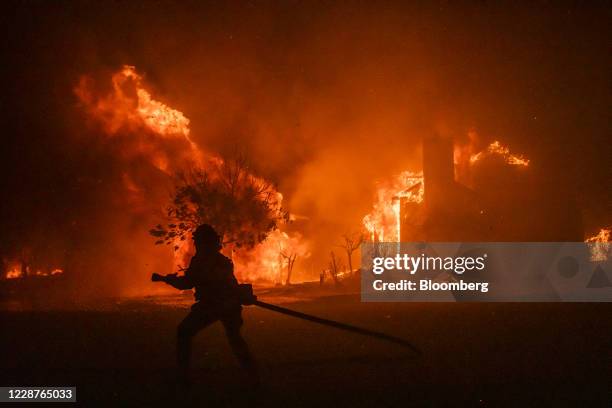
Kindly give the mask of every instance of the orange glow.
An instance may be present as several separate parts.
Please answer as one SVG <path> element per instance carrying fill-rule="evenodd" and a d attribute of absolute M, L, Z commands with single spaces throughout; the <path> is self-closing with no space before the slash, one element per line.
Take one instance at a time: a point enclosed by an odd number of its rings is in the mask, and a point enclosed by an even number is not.
<path fill-rule="evenodd" d="M 485 157 L 493 155 L 498 155 L 502 157 L 507 164 L 518 166 L 528 167 L 530 160 L 525 158 L 522 156 L 518 156 L 511 153 L 509 148 L 501 145 L 500 141 L 493 141 L 485 150 L 471 156 L 469 162 L 473 164 Z"/>
<path fill-rule="evenodd" d="M 5 266 L 7 271 L 5 275 L 5 279 L 16 279 L 25 277 L 25 274 L 23 272 L 23 268 L 22 263 L 16 260 L 5 262 Z M 54 268 L 50 270 L 46 270 L 38 269 L 32 273 L 29 266 L 26 266 L 26 270 L 29 276 L 31 274 L 37 276 L 48 276 L 62 274 L 63 270 L 59 268 Z"/>
<path fill-rule="evenodd" d="M 266 238 L 251 249 L 237 248 L 231 243 L 224 246 L 223 253 L 231 258 L 234 264 L 236 276 L 240 281 L 281 282 L 279 278 L 284 271 L 286 264 L 282 254 L 296 254 L 299 259 L 310 256 L 308 243 L 302 239 L 301 234 L 290 235 L 276 228 L 268 234 Z M 195 252 L 193 242 L 190 238 L 182 241 L 177 237 L 170 245 L 175 248 L 174 255 L 174 265 L 175 271 L 180 271 L 188 267 L 191 258 Z M 271 210 L 280 211 L 282 207 L 283 195 L 271 188 L 265 180 L 256 176 L 250 175 L 255 183 L 267 189 L 266 194 L 273 194 L 277 198 L 269 203 Z"/>
<path fill-rule="evenodd" d="M 20 267 L 16 267 L 16 268 L 11 269 L 7 272 L 6 277 L 8 279 L 13 279 L 22 277 L 21 269 Z"/>
<path fill-rule="evenodd" d="M 19 261 L 15 259 L 3 259 L 3 264 L 5 272 L 6 270 L 5 277 L 7 279 L 15 279 L 23 277 L 25 275 L 22 270 L 23 264 Z M 27 268 L 26 271 L 30 271 Z"/>
<path fill-rule="evenodd" d="M 400 239 L 400 205 L 403 200 L 416 203 L 422 203 L 424 194 L 423 179 L 422 172 L 416 173 L 408 171 L 404 171 L 390 180 L 384 182 L 379 184 L 376 193 L 376 199 L 372 211 L 363 218 L 363 225 L 368 232 L 372 241 L 387 242 L 398 242 Z"/>
<path fill-rule="evenodd" d="M 182 172 L 187 172 L 195 168 L 211 169 L 224 163 L 222 158 L 205 150 L 190 138 L 190 120 L 181 112 L 155 99 L 145 87 L 144 77 L 136 71 L 135 67 L 127 65 L 111 76 L 111 92 L 100 95 L 93 80 L 87 76 L 82 77 L 75 92 L 89 116 L 102 127 L 106 135 L 124 139 L 118 154 L 128 159 L 137 158 L 142 159 L 171 178 Z M 279 230 L 275 230 L 262 242 L 250 250 L 227 248 L 235 263 L 236 274 L 240 279 L 276 281 L 283 264 L 278 262 L 279 251 L 291 251 L 301 257 L 307 254 L 306 246 L 299 235 L 290 236 Z M 166 206 L 167 193 L 163 186 L 159 187 L 161 193 L 155 197 L 161 197 L 157 203 L 149 200 L 152 184 L 142 184 L 139 171 L 128 164 L 122 173 L 122 180 L 125 191 L 122 198 L 130 211 L 141 214 L 157 212 Z M 179 271 L 187 267 L 193 252 L 191 239 L 181 241 L 178 236 L 169 246 L 174 249 L 173 270 Z M 281 210 L 283 195 L 271 187 L 266 187 L 264 193 L 274 195 L 276 200 L 270 200 L 271 210 Z M 267 186 L 271 184 L 261 178 L 249 173 L 255 185 Z M 142 225 L 143 230 L 147 230 L 150 225 Z"/>
<path fill-rule="evenodd" d="M 153 99 L 148 91 L 142 87 L 142 77 L 135 71 L 135 67 L 126 65 L 120 72 L 113 77 L 113 81 L 115 85 L 115 89 L 120 92 L 121 83 L 126 79 L 132 79 L 135 83 L 138 100 L 137 111 L 140 117 L 149 128 L 160 135 L 177 135 L 181 134 L 191 142 L 189 135 L 190 131 L 189 126 L 190 121 L 180 111 L 173 109 L 162 103 Z"/>
<path fill-rule="evenodd" d="M 96 95 L 93 89 L 93 80 L 86 76 L 82 77 L 75 90 L 75 94 L 92 115 L 102 122 L 108 134 L 113 135 L 126 126 L 132 128 L 143 124 L 158 135 L 167 136 L 180 136 L 189 140 L 189 119 L 185 117 L 183 113 L 168 106 L 152 98 L 150 93 L 143 87 L 143 77 L 135 71 L 135 67 L 126 65 L 122 69 L 114 74 L 111 79 L 112 83 L 112 92 L 103 96 Z"/>
<path fill-rule="evenodd" d="M 95 83 L 89 76 L 83 76 L 74 92 L 91 118 L 101 125 L 107 135 L 124 137 L 130 144 L 123 147 L 121 154 L 129 158 L 134 156 L 145 157 L 153 166 L 170 175 L 186 162 L 190 162 L 200 166 L 204 163 L 202 153 L 190 137 L 189 119 L 181 112 L 153 98 L 149 91 L 145 90 L 143 77 L 137 73 L 135 67 L 127 65 L 111 76 L 112 91 L 104 95 L 100 95 L 95 90 Z M 178 141 L 182 140 L 187 144 L 179 152 L 173 151 L 171 156 L 170 148 L 163 143 L 173 140 Z"/>
<path fill-rule="evenodd" d="M 253 251 L 246 253 L 234 252 L 233 259 L 239 279 L 246 281 L 266 281 L 279 283 L 283 282 L 286 277 L 286 268 L 287 264 L 286 259 L 283 255 L 297 255 L 298 259 L 308 258 L 310 255 L 307 244 L 303 241 L 300 234 L 296 234 L 290 235 L 279 230 L 275 230 L 266 237 L 266 239 L 256 246 Z"/>
<path fill-rule="evenodd" d="M 369 235 L 370 240 L 381 242 L 399 242 L 401 238 L 401 228 L 400 209 L 402 202 L 423 203 L 424 193 L 423 172 L 417 172 L 405 171 L 378 185 L 373 210 L 363 218 L 362 222 Z M 529 160 L 519 156 L 511 154 L 509 148 L 503 146 L 497 141 L 493 142 L 483 151 L 473 154 L 469 154 L 478 136 L 473 130 L 468 133 L 470 143 L 462 146 L 456 145 L 454 150 L 455 172 L 462 176 L 463 164 L 473 164 L 487 156 L 496 155 L 503 158 L 505 163 L 509 165 L 525 167 L 529 166 Z M 469 161 L 463 160 L 469 157 Z"/>

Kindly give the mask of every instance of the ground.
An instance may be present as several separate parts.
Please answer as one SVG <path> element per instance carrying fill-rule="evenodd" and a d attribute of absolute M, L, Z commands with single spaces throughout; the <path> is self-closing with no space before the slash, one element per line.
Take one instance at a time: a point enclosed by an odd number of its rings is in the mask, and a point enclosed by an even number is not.
<path fill-rule="evenodd" d="M 423 351 L 423 358 L 392 344 L 299 320 L 254 307 L 245 308 L 244 334 L 262 366 L 263 385 L 255 391 L 244 386 L 242 374 L 232 357 L 218 323 L 196 337 L 194 357 L 195 384 L 189 393 L 177 387 L 174 380 L 174 338 L 176 325 L 187 312 L 183 305 L 132 301 L 96 311 L 1 312 L 3 326 L 0 347 L 2 366 L 0 385 L 77 385 L 77 399 L 86 406 L 350 406 L 380 406 L 385 407 L 469 405 L 476 406 L 610 406 L 612 401 L 612 304 L 442 303 L 361 303 L 357 295 L 337 295 L 284 304 L 300 311 L 355 324 L 409 339 Z"/>

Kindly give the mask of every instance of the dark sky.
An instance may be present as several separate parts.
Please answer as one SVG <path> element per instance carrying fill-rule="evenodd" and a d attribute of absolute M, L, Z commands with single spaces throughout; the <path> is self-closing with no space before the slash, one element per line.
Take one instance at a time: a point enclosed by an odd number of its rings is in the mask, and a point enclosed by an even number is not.
<path fill-rule="evenodd" d="M 4 78 L 2 157 L 2 235 L 13 237 L 23 229 L 58 230 L 57 236 L 64 234 L 67 213 L 92 211 L 96 199 L 83 193 L 77 179 L 97 180 L 113 159 L 100 154 L 87 138 L 72 89 L 80 75 L 110 72 L 127 63 L 138 67 L 160 99 L 191 117 L 194 138 L 199 144 L 222 154 L 237 144 L 246 147 L 259 171 L 276 182 L 296 211 L 312 217 L 338 213 L 338 209 L 369 195 L 375 179 L 408 168 L 419 169 L 419 141 L 422 134 L 440 126 L 460 139 L 473 127 L 486 142 L 498 138 L 531 159 L 536 172 L 551 183 L 575 191 L 589 228 L 612 223 L 611 35 L 612 9 L 607 2 L 462 2 L 240 2 L 71 2 L 23 1 L 3 3 Z M 348 216 L 353 222 L 371 204 L 364 200 Z M 320 177 L 324 171 L 337 177 Z"/>

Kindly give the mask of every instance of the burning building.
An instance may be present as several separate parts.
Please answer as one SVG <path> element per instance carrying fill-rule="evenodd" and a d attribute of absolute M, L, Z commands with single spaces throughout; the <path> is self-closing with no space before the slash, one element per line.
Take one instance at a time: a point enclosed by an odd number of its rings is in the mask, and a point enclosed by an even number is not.
<path fill-rule="evenodd" d="M 583 241 L 583 235 L 578 208 L 573 197 L 565 192 L 551 189 L 545 181 L 536 179 L 529 171 L 530 161 L 523 156 L 512 154 L 509 149 L 496 140 L 477 153 L 465 155 L 461 153 L 463 146 L 455 145 L 452 138 L 435 134 L 423 138 L 422 148 L 423 164 L 423 173 L 405 172 L 396 177 L 394 182 L 379 186 L 377 199 L 373 211 L 364 218 L 363 223 L 372 241 L 428 241 L 432 242 L 451 241 Z M 472 144 L 476 136 L 473 132 L 470 139 Z"/>
<path fill-rule="evenodd" d="M 477 240 L 483 233 L 483 217 L 484 213 L 476 193 L 465 185 L 458 183 L 455 179 L 454 144 L 451 138 L 438 135 L 433 135 L 423 138 L 423 169 L 425 197 L 424 196 L 425 218 L 421 230 L 421 236 L 416 240 L 439 241 L 454 241 Z M 405 235 L 405 239 L 410 237 Z"/>

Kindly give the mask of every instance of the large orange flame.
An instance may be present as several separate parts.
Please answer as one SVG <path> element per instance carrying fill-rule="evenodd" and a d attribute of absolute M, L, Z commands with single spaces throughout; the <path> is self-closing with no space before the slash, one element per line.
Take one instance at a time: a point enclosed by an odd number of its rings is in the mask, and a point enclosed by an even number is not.
<path fill-rule="evenodd" d="M 128 140 L 120 153 L 128 157 L 138 156 L 147 160 L 150 164 L 172 177 L 177 173 L 195 167 L 205 168 L 223 163 L 223 159 L 218 156 L 202 150 L 190 137 L 190 121 L 183 113 L 155 99 L 145 87 L 143 76 L 136 71 L 135 67 L 126 65 L 111 77 L 112 88 L 110 93 L 100 95 L 95 89 L 95 82 L 88 76 L 82 77 L 74 92 L 90 116 L 101 125 L 108 136 L 121 136 Z M 290 251 L 303 257 L 308 254 L 306 247 L 298 234 L 292 237 L 277 229 L 252 250 L 231 251 L 236 267 L 236 273 L 240 279 L 276 281 L 282 267 L 276 260 L 282 251 Z M 127 168 L 123 173 L 123 181 L 126 192 L 127 205 L 133 210 L 151 208 L 151 204 L 143 199 L 144 189 Z M 186 267 L 193 252 L 193 246 L 189 240 L 181 241 L 177 238 L 171 245 L 175 249 L 173 265 L 176 271 Z M 274 194 L 276 198 L 272 203 L 280 208 L 282 204 L 282 194 L 274 190 L 269 193 Z M 269 184 L 255 175 L 249 175 L 255 182 L 260 181 L 260 185 Z M 167 142 L 183 142 L 182 147 L 168 147 Z M 159 209 L 167 204 L 161 202 L 156 203 Z"/>
<path fill-rule="evenodd" d="M 236 268 L 241 271 L 241 278 L 248 281 L 255 281 L 262 280 L 279 283 L 283 283 L 286 278 L 287 256 L 295 255 L 300 258 L 306 258 L 310 256 L 308 246 L 302 239 L 301 235 L 297 233 L 290 235 L 279 230 L 275 230 L 267 236 L 265 240 L 252 251 L 248 253 L 238 253 L 233 258 Z"/>
<path fill-rule="evenodd" d="M 134 67 L 126 65 L 112 76 L 111 81 L 112 86 L 111 91 L 105 94 L 96 91 L 95 82 L 90 76 L 83 76 L 75 89 L 75 93 L 88 113 L 103 129 L 108 136 L 122 135 L 125 141 L 130 143 L 130 147 L 126 147 L 120 152 L 126 157 L 144 157 L 154 166 L 170 175 L 185 166 L 203 164 L 203 154 L 190 137 L 189 119 L 181 112 L 163 103 L 152 98 L 151 94 L 145 89 L 143 77 L 137 73 Z M 185 142 L 185 147 L 170 151 L 164 141 Z"/>
<path fill-rule="evenodd" d="M 396 242 L 400 240 L 400 210 L 401 200 L 417 203 L 422 203 L 424 194 L 423 181 L 423 176 L 422 172 L 417 173 L 408 171 L 404 171 L 389 180 L 379 183 L 376 193 L 376 199 L 372 211 L 363 218 L 363 225 L 369 234 L 371 241 L 390 242 Z"/>
<path fill-rule="evenodd" d="M 189 138 L 190 129 L 189 128 L 189 119 L 185 117 L 183 113 L 153 99 L 150 94 L 142 85 L 142 77 L 135 71 L 135 67 L 125 65 L 122 70 L 113 77 L 113 81 L 115 85 L 115 89 L 120 91 L 121 83 L 126 79 L 132 79 L 135 83 L 138 100 L 137 111 L 144 123 L 156 133 L 162 135 L 182 135 L 193 144 Z"/>

